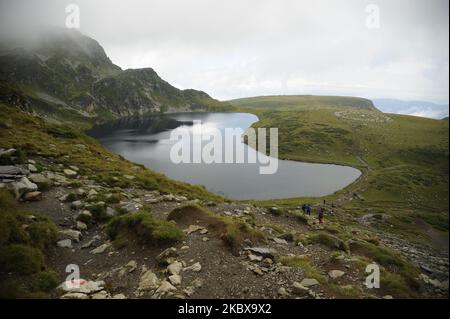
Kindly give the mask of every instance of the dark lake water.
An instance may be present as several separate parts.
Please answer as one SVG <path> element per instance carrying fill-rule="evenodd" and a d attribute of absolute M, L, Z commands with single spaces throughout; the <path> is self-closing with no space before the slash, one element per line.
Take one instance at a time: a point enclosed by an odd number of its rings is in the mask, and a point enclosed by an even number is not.
<path fill-rule="evenodd" d="M 193 120 L 201 120 L 203 132 L 214 129 L 224 133 L 226 128 L 240 128 L 245 130 L 259 119 L 254 115 L 245 113 L 178 113 L 146 118 L 129 118 L 107 123 L 93 128 L 89 134 L 97 139 L 105 147 L 131 161 L 144 165 L 152 170 L 160 172 L 173 179 L 195 184 L 203 185 L 212 192 L 234 199 L 272 199 L 328 195 L 347 186 L 358 178 L 362 174 L 359 170 L 349 167 L 325 164 L 316 164 L 288 161 L 278 161 L 278 169 L 276 173 L 271 175 L 260 175 L 260 163 L 229 164 L 221 163 L 208 164 L 204 163 L 184 163 L 176 164 L 171 161 L 170 156 L 171 148 L 178 142 L 170 139 L 171 133 L 187 133 L 194 139 L 196 131 Z M 238 140 L 245 154 L 258 154 L 255 150 Z M 233 144 L 223 142 L 222 148 L 223 152 L 229 151 Z"/>

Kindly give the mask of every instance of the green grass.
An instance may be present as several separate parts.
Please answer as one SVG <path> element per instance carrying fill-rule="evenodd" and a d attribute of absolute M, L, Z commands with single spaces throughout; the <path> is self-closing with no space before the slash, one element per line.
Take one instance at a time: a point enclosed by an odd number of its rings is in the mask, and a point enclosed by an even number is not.
<path fill-rule="evenodd" d="M 266 96 L 237 99 L 229 101 L 229 103 L 236 107 L 245 108 L 259 108 L 282 109 L 296 109 L 331 108 L 351 107 L 369 109 L 375 109 L 373 103 L 369 100 L 361 98 L 334 96 L 323 96 L 301 95 L 280 95 L 278 96 Z"/>
<path fill-rule="evenodd" d="M 37 272 L 44 268 L 44 257 L 42 253 L 39 249 L 27 245 L 21 244 L 13 244 L 0 247 L 0 271 L 7 272 L 14 272 L 23 275 L 29 275 Z"/>
<path fill-rule="evenodd" d="M 328 97 L 329 104 L 307 100 L 314 98 L 280 97 L 261 97 L 240 100 L 231 102 L 242 111 L 250 112 L 259 116 L 259 121 L 252 126 L 256 128 L 279 128 L 279 158 L 307 162 L 340 164 L 354 167 L 363 171 L 363 176 L 345 189 L 321 198 L 299 198 L 251 202 L 269 208 L 273 206 L 288 208 L 297 206 L 303 202 L 319 204 L 325 199 L 330 202 L 343 195 L 358 190 L 364 201 L 355 200 L 345 205 L 342 210 L 361 214 L 370 210 L 381 210 L 393 217 L 394 230 L 386 223 L 385 230 L 394 231 L 412 240 L 427 240 L 425 235 L 419 236 L 420 231 L 414 223 L 414 217 L 418 217 L 439 230 L 448 231 L 449 175 L 449 138 L 449 122 L 403 115 L 387 114 L 365 108 L 357 108 L 357 104 L 345 106 L 337 100 Z M 345 118 L 335 116 L 336 109 L 350 115 Z M 373 118 L 385 119 L 387 116 L 391 121 L 372 121 Z"/>
<path fill-rule="evenodd" d="M 350 251 L 349 250 L 348 244 L 344 241 L 336 236 L 323 232 L 319 232 L 308 236 L 306 240 L 308 244 L 320 244 L 325 246 L 331 249 L 335 250 L 337 249 L 346 252 Z"/>
<path fill-rule="evenodd" d="M 169 244 L 182 240 L 184 236 L 183 232 L 177 226 L 170 222 L 156 218 L 147 211 L 141 211 L 136 213 L 130 213 L 112 218 L 108 224 L 106 230 L 107 233 L 112 240 L 125 238 L 121 236 L 134 237 L 139 241 L 146 244 L 154 245 Z"/>
<path fill-rule="evenodd" d="M 313 278 L 322 283 L 328 282 L 326 276 L 322 275 L 320 271 L 315 267 L 314 267 L 306 256 L 284 256 L 277 258 L 277 262 L 289 267 L 300 268 L 304 270 L 304 274 L 305 278 Z"/>
<path fill-rule="evenodd" d="M 242 247 L 245 240 L 249 240 L 255 244 L 264 242 L 266 241 L 266 237 L 263 232 L 253 227 L 249 223 L 238 218 L 222 216 L 216 214 L 200 206 L 189 204 L 175 208 L 168 216 L 168 220 L 174 220 L 179 225 L 187 226 L 199 223 L 218 235 L 226 245 L 230 248 L 233 253 L 237 254 Z"/>

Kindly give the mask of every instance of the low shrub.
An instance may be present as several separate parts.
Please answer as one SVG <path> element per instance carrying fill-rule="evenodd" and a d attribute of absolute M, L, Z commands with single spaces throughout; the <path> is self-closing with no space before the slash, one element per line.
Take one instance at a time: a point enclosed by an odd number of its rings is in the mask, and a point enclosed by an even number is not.
<path fill-rule="evenodd" d="M 0 248 L 0 270 L 7 272 L 14 272 L 25 275 L 33 274 L 39 271 L 43 268 L 44 264 L 44 257 L 42 253 L 39 249 L 25 245 L 21 244 L 12 244 Z"/>
<path fill-rule="evenodd" d="M 130 213 L 112 218 L 108 224 L 106 229 L 107 233 L 112 240 L 119 238 L 119 236 L 128 236 L 133 235 L 140 241 L 149 244 L 154 244 L 171 243 L 182 240 L 184 237 L 182 230 L 172 223 L 167 221 L 158 219 L 152 216 L 150 212 L 146 211 L 140 211 L 136 213 Z"/>

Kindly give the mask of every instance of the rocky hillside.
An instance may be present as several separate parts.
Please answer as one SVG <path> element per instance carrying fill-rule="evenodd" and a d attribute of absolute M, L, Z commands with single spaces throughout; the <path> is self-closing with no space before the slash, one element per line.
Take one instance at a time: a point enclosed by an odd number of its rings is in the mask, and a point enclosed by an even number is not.
<path fill-rule="evenodd" d="M 207 93 L 194 90 L 179 90 L 160 78 L 152 68 L 123 70 L 112 63 L 98 42 L 76 31 L 55 29 L 43 34 L 39 34 L 33 41 L 9 40 L 0 40 L 0 99 L 5 103 L 15 105 L 23 110 L 33 112 L 51 119 L 64 120 L 72 122 L 82 122 L 89 118 L 98 118 L 102 120 L 122 116 L 139 115 L 170 110 L 178 110 L 182 111 L 226 109 L 227 105 L 211 98 Z"/>

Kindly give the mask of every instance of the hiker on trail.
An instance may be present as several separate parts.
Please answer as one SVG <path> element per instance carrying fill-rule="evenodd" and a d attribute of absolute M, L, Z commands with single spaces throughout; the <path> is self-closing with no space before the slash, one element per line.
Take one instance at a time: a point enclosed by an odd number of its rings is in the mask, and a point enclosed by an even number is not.
<path fill-rule="evenodd" d="M 306 212 L 310 217 L 311 213 L 311 207 L 308 203 L 306 206 Z"/>
<path fill-rule="evenodd" d="M 303 203 L 302 208 L 303 213 L 306 213 L 306 209 L 307 205 L 305 203 L 304 205 Z"/>
<path fill-rule="evenodd" d="M 319 223 L 322 224 L 323 224 L 324 212 L 323 208 L 321 206 L 319 209 L 318 215 Z"/>

